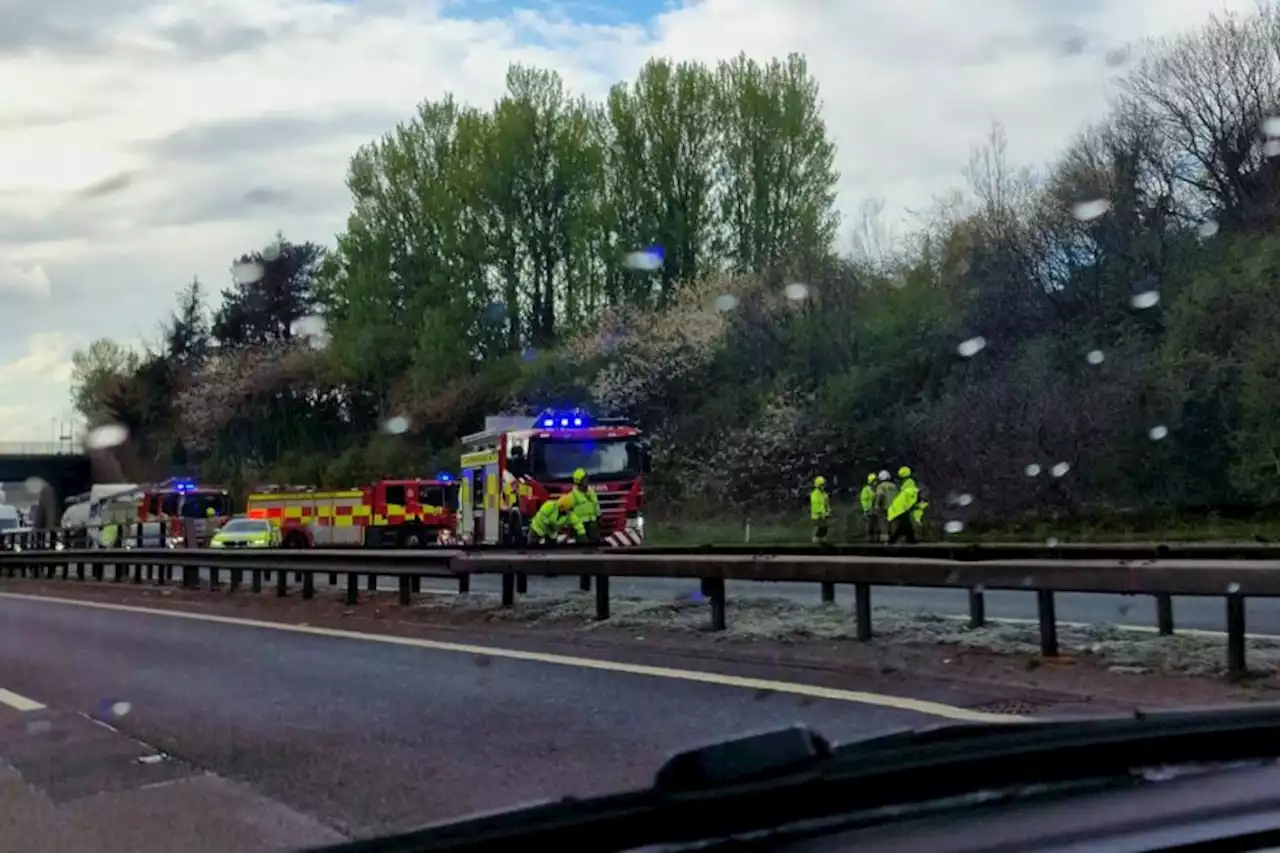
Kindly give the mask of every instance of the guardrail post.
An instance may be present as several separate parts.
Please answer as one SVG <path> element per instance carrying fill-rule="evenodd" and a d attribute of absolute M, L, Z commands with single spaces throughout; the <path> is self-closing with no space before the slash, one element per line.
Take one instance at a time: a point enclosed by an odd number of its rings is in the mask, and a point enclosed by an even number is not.
<path fill-rule="evenodd" d="M 515 577 L 514 573 L 508 572 L 503 572 L 501 579 L 501 606 L 507 608 L 514 606 L 515 590 Z"/>
<path fill-rule="evenodd" d="M 821 583 L 821 599 L 823 603 L 833 603 L 835 600 L 835 584 L 832 582 L 824 582 Z"/>
<path fill-rule="evenodd" d="M 137 584 L 141 583 L 142 579 L 142 564 L 138 563 L 134 563 L 132 566 L 132 577 L 131 579 L 132 583 Z"/>
<path fill-rule="evenodd" d="M 587 592 L 591 590 L 592 579 L 590 575 L 579 575 L 579 587 L 580 591 Z"/>
<path fill-rule="evenodd" d="M 871 586 L 867 583 L 855 583 L 855 609 L 856 637 L 858 641 L 865 642 L 870 640 L 873 634 L 872 621 Z"/>
<path fill-rule="evenodd" d="M 528 573 L 520 572 L 516 574 L 516 594 L 527 594 L 528 590 Z"/>
<path fill-rule="evenodd" d="M 301 573 L 303 580 L 302 595 L 303 599 L 308 600 L 314 598 L 315 592 L 315 572 Z"/>
<path fill-rule="evenodd" d="M 1052 590 L 1037 590 L 1038 616 L 1041 652 L 1044 657 L 1057 657 L 1059 653 L 1059 648 L 1056 630 L 1056 614 L 1054 594 Z"/>
<path fill-rule="evenodd" d="M 724 631 L 727 625 L 726 612 L 726 599 L 725 582 L 723 578 L 704 578 L 702 584 L 705 594 L 709 597 L 711 606 L 711 630 L 716 631 Z"/>
<path fill-rule="evenodd" d="M 346 598 L 346 606 L 355 606 L 358 602 L 358 583 L 359 577 L 357 573 L 353 572 L 347 573 Z"/>
<path fill-rule="evenodd" d="M 597 621 L 607 620 L 610 615 L 609 588 L 609 576 L 605 575 L 601 575 L 596 578 L 595 598 L 596 608 L 596 613 L 595 617 Z"/>
<path fill-rule="evenodd" d="M 232 568 L 230 571 L 230 585 L 232 591 L 236 591 L 241 588 L 243 581 L 243 569 L 237 568 Z"/>
<path fill-rule="evenodd" d="M 328 584 L 331 586 L 336 586 L 338 583 L 338 572 L 330 572 L 329 575 Z"/>
<path fill-rule="evenodd" d="M 398 598 L 400 606 L 409 606 L 412 600 L 411 591 L 411 578 L 407 575 L 400 575 L 398 578 Z"/>
<path fill-rule="evenodd" d="M 219 567 L 209 567 L 210 583 L 210 588 L 211 590 L 219 588 L 221 584 L 220 571 Z"/>
<path fill-rule="evenodd" d="M 276 593 L 277 597 L 285 597 L 288 595 L 287 572 L 281 570 L 276 572 Z"/>
<path fill-rule="evenodd" d="M 421 591 L 422 577 L 418 575 L 413 575 L 411 579 L 411 586 L 413 594 L 419 594 Z"/>
<path fill-rule="evenodd" d="M 299 582 L 304 580 L 304 573 L 299 571 L 295 571 L 294 576 L 295 582 Z"/>
<path fill-rule="evenodd" d="M 1239 679 L 1247 675 L 1246 654 L 1246 615 L 1245 598 L 1238 594 L 1228 594 L 1226 602 L 1227 644 L 1227 660 L 1228 676 L 1233 679 Z"/>
<path fill-rule="evenodd" d="M 154 567 L 155 569 L 155 583 L 162 586 L 166 584 L 166 576 L 168 572 L 168 566 L 158 566 L 158 565 Z"/>
<path fill-rule="evenodd" d="M 377 580 L 378 576 L 371 572 L 367 577 L 366 589 L 370 592 L 373 592 L 377 590 Z"/>
<path fill-rule="evenodd" d="M 469 573 L 458 574 L 458 594 L 470 594 L 470 583 L 471 579 Z"/>
<path fill-rule="evenodd" d="M 86 576 L 85 565 L 83 562 L 77 562 L 76 567 L 77 580 L 84 581 Z"/>
<path fill-rule="evenodd" d="M 102 582 L 104 579 L 104 572 L 105 566 L 99 563 L 95 563 L 91 569 L 93 579 L 97 582 Z"/>
<path fill-rule="evenodd" d="M 1174 634 L 1174 619 L 1172 595 L 1168 593 L 1157 593 L 1155 597 L 1156 602 L 1158 631 L 1160 635 L 1167 636 Z"/>
<path fill-rule="evenodd" d="M 985 596 L 982 588 L 972 588 L 968 590 L 969 612 L 970 616 L 969 623 L 969 628 L 979 628 L 985 626 Z"/>
<path fill-rule="evenodd" d="M 198 589 L 200 580 L 199 575 L 199 568 L 195 566 L 185 565 L 181 567 L 182 569 L 182 586 L 187 589 Z"/>
<path fill-rule="evenodd" d="M 261 593 L 262 590 L 263 574 L 262 570 L 256 568 L 251 570 L 251 591 L 254 593 Z"/>

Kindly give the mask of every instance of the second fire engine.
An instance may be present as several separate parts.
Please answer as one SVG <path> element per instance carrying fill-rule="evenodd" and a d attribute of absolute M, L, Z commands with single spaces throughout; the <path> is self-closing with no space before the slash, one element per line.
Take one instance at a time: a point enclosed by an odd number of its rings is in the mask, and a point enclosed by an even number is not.
<path fill-rule="evenodd" d="M 413 548 L 452 541 L 455 525 L 458 485 L 449 475 L 443 474 L 434 479 L 383 480 L 361 488 L 345 490 L 321 490 L 304 486 L 262 486 L 247 498 L 247 514 L 249 518 L 268 520 L 280 529 L 282 546 L 286 548 L 332 547 Z"/>

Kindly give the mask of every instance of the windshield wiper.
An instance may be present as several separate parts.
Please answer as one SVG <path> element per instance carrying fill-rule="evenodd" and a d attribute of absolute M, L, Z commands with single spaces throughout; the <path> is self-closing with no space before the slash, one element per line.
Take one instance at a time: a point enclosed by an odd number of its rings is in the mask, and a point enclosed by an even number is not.
<path fill-rule="evenodd" d="M 607 853 L 649 845 L 709 839 L 881 806 L 919 802 L 1014 786 L 1131 777 L 1136 769 L 1179 764 L 1217 763 L 1280 758 L 1280 706 L 1256 706 L 1215 711 L 1161 712 L 1114 718 L 956 725 L 896 732 L 835 747 L 807 728 L 797 727 L 741 738 L 679 754 L 661 767 L 651 789 L 585 799 L 570 798 L 431 826 L 401 834 L 316 848 L 308 853 L 408 853 L 412 851 L 465 851 L 471 853 L 515 853 L 539 846 Z"/>

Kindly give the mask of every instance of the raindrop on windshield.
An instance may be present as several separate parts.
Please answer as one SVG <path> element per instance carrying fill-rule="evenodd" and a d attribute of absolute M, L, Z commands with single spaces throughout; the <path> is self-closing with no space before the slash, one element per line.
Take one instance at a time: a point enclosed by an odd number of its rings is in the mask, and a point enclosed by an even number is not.
<path fill-rule="evenodd" d="M 483 312 L 483 316 L 485 320 L 491 323 L 497 323 L 503 321 L 506 317 L 507 311 L 506 306 L 503 302 L 495 300 L 489 303 L 485 308 Z"/>
<path fill-rule="evenodd" d="M 632 269 L 640 271 L 655 271 L 661 268 L 663 264 L 663 252 L 658 246 L 643 251 L 631 252 L 624 257 L 624 265 Z"/>
<path fill-rule="evenodd" d="M 810 290 L 807 285 L 800 283 L 791 283 L 786 286 L 784 290 L 784 294 L 787 299 L 793 301 L 801 301 L 808 298 Z"/>
<path fill-rule="evenodd" d="M 255 262 L 238 262 L 233 265 L 231 270 L 234 281 L 238 284 L 243 285 L 251 285 L 260 282 L 266 274 L 263 265 Z"/>
<path fill-rule="evenodd" d="M 111 704 L 110 711 L 113 716 L 120 717 L 126 716 L 131 712 L 132 708 L 131 704 L 126 701 L 118 701 Z"/>
<path fill-rule="evenodd" d="M 327 339 L 327 329 L 324 319 L 318 315 L 308 315 L 298 319 L 291 324 L 290 330 L 293 335 L 316 347 L 323 345 Z"/>
<path fill-rule="evenodd" d="M 1104 198 L 1077 202 L 1072 208 L 1072 216 L 1079 221 L 1086 222 L 1096 219 L 1109 211 L 1112 204 Z"/>
<path fill-rule="evenodd" d="M 964 523 L 958 520 L 950 520 L 945 523 L 944 530 L 949 534 L 958 534 L 964 530 Z"/>
<path fill-rule="evenodd" d="M 1167 437 L 1169 431 L 1166 425 L 1158 425 L 1152 427 L 1148 432 L 1149 438 L 1154 441 L 1160 441 Z"/>
<path fill-rule="evenodd" d="M 41 493 L 48 484 L 45 480 L 39 477 L 30 477 L 24 481 L 23 485 L 25 490 L 31 493 Z"/>
<path fill-rule="evenodd" d="M 960 356 L 967 358 L 971 358 L 985 348 L 987 344 L 985 337 L 978 336 L 969 339 L 963 342 L 957 347 L 957 351 Z"/>
<path fill-rule="evenodd" d="M 1280 139 L 1269 139 L 1264 144 L 1262 150 L 1264 157 L 1273 158 L 1280 155 Z"/>
<path fill-rule="evenodd" d="M 1228 585 L 1227 590 L 1228 594 L 1235 594 L 1239 593 L 1241 588 L 1239 583 L 1232 582 Z"/>
<path fill-rule="evenodd" d="M 265 246 L 261 253 L 262 260 L 267 263 L 273 263 L 281 257 L 282 251 L 282 246 L 279 240 L 274 240 L 266 246 Z"/>
<path fill-rule="evenodd" d="M 1211 220 L 1207 220 L 1199 225 L 1197 229 L 1198 236 L 1202 239 L 1207 239 L 1215 236 L 1218 232 L 1220 227 L 1217 221 Z"/>
<path fill-rule="evenodd" d="M 122 425 L 116 424 L 108 424 L 92 428 L 86 436 L 84 442 L 86 448 L 92 450 L 101 450 L 116 447 L 125 443 L 129 435 L 128 429 Z"/>
<path fill-rule="evenodd" d="M 1071 467 L 1070 463 L 1064 461 L 1056 464 L 1052 467 L 1051 472 L 1052 476 L 1059 478 L 1064 476 L 1069 472 Z"/>
<path fill-rule="evenodd" d="M 392 435 L 400 435 L 406 433 L 410 427 L 410 422 L 408 418 L 399 415 L 389 418 L 383 422 L 382 427 L 385 432 Z"/>
<path fill-rule="evenodd" d="M 1046 539 L 1046 546 L 1050 548 L 1056 548 L 1059 543 L 1058 539 L 1055 537 L 1050 537 Z"/>
<path fill-rule="evenodd" d="M 1087 362 L 1092 365 L 1101 365 L 1105 360 L 1105 354 L 1100 350 L 1095 349 L 1089 352 L 1086 357 Z"/>
<path fill-rule="evenodd" d="M 1038 477 L 1042 471 L 1042 466 L 1036 463 L 1031 463 L 1025 467 L 1024 472 L 1027 477 Z"/>
<path fill-rule="evenodd" d="M 738 298 L 731 294 L 722 294 L 715 299 L 714 306 L 717 311 L 724 313 L 734 310 L 738 306 L 739 302 Z"/>
<path fill-rule="evenodd" d="M 955 503 L 957 506 L 964 507 L 971 505 L 974 499 L 972 495 L 967 493 L 961 493 L 955 497 Z"/>
<path fill-rule="evenodd" d="M 1133 308 L 1141 310 L 1150 308 L 1156 306 L 1160 301 L 1160 294 L 1158 290 L 1147 290 L 1133 295 L 1130 301 Z"/>
<path fill-rule="evenodd" d="M 1280 137 L 1280 116 L 1269 116 L 1262 122 L 1262 130 L 1264 134 L 1270 137 Z"/>

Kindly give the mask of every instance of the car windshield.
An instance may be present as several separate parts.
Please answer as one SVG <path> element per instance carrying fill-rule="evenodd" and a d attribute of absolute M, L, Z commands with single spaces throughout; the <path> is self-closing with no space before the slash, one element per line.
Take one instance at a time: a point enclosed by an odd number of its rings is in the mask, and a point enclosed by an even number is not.
<path fill-rule="evenodd" d="M 270 522 L 247 519 L 236 519 L 229 522 L 222 527 L 222 532 L 233 533 L 260 533 L 269 531 L 270 527 Z"/>
<path fill-rule="evenodd" d="M 640 472 L 641 451 L 634 439 L 579 440 L 575 439 L 538 439 L 532 442 L 531 451 L 534 476 L 540 479 L 559 481 L 571 480 L 575 470 L 582 469 L 593 479 L 620 479 L 634 477 Z"/>
<path fill-rule="evenodd" d="M 1280 0 L 1053 0 L 540 2 L 1 0 L 0 67 L 9 83 L 0 111 L 0 505 L 22 509 L 21 557 L 0 559 L 0 786 L 26 781 L 73 823 L 87 797 L 137 787 L 158 801 L 182 797 L 200 827 L 303 825 L 354 837 L 537 799 L 583 796 L 645 780 L 674 751 L 798 721 L 839 742 L 900 727 L 1280 699 Z M 62 724 L 93 719 L 165 754 L 152 765 L 88 742 Z M 27 690 L 49 715 L 9 714 L 3 697 Z M 156 811 L 146 821 L 162 830 L 191 828 Z M 194 807 L 188 774 L 215 803 Z M 117 825 L 129 830 L 139 810 L 123 802 Z"/>

